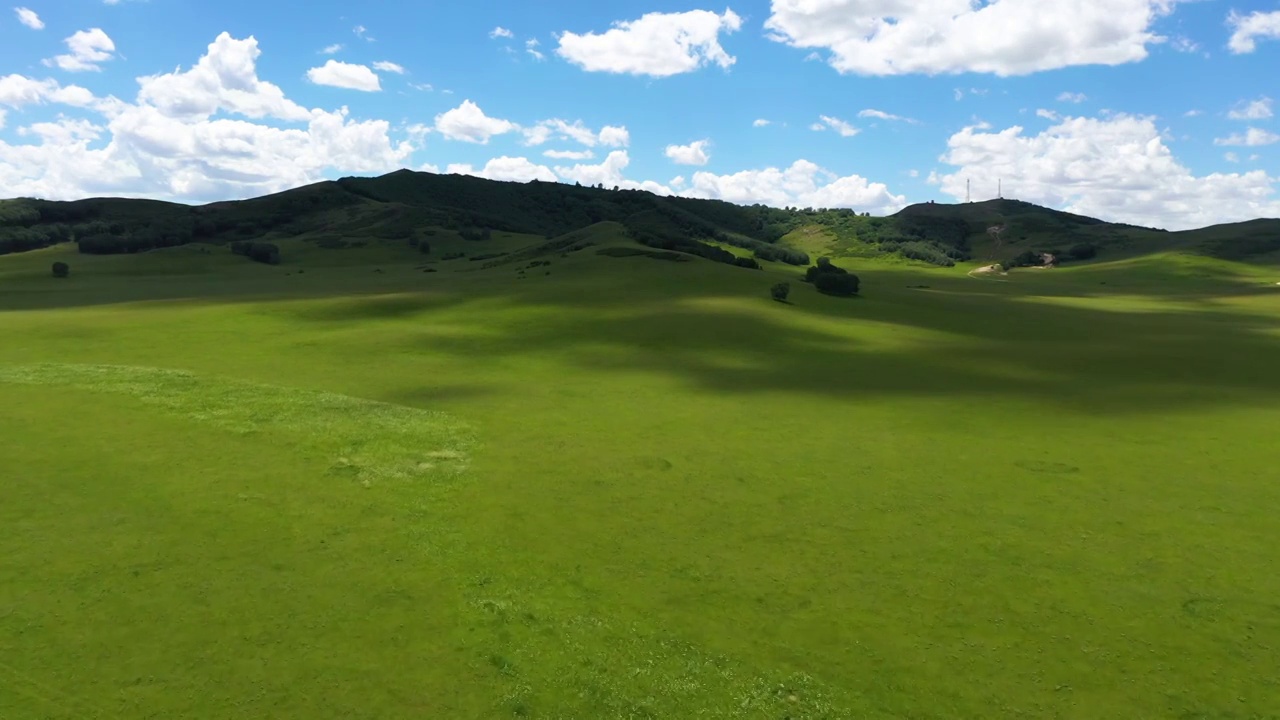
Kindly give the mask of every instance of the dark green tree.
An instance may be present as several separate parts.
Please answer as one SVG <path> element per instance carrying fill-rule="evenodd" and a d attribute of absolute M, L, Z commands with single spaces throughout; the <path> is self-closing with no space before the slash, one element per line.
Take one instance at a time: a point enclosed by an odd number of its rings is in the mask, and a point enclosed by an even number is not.
<path fill-rule="evenodd" d="M 789 282 L 781 282 L 774 285 L 771 290 L 772 297 L 775 301 L 782 302 L 786 302 L 789 296 L 791 287 Z"/>
<path fill-rule="evenodd" d="M 65 262 L 55 262 L 52 266 L 52 275 L 56 278 L 65 278 L 69 277 L 70 268 Z"/>

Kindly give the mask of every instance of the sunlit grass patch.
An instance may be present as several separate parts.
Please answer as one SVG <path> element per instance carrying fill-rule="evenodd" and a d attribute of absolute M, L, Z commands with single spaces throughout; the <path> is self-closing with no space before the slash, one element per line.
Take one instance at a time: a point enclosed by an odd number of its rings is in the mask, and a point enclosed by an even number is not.
<path fill-rule="evenodd" d="M 367 485 L 386 480 L 454 476 L 467 469 L 473 439 L 466 425 L 443 413 L 378 402 L 337 394 L 202 376 L 178 370 L 130 366 L 57 364 L 0 367 L 0 383 L 64 386 L 88 391 L 128 395 L 151 405 L 240 434 L 285 437 L 297 443 L 314 446 L 333 457 L 333 470 Z"/>

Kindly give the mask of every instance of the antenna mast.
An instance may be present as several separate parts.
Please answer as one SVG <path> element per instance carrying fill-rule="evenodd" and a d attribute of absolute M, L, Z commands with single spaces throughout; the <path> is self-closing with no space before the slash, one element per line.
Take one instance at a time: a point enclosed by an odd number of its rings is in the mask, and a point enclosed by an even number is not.
<path fill-rule="evenodd" d="M 971 196 L 971 180 L 967 179 L 966 182 L 966 203 L 972 203 Z"/>
<path fill-rule="evenodd" d="M 1003 199 L 1002 190 L 1002 179 L 998 179 L 998 197 L 999 199 Z"/>

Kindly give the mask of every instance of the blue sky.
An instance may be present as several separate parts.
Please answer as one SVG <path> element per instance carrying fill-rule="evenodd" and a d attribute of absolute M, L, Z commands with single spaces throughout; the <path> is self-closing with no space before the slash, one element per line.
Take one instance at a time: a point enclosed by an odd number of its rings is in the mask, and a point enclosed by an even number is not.
<path fill-rule="evenodd" d="M 883 214 L 910 202 L 963 200 L 968 179 L 976 199 L 992 197 L 1000 179 L 1008 196 L 1111 219 L 1176 229 L 1280 214 L 1280 127 L 1271 98 L 1280 93 L 1280 3 L 1275 0 L 912 0 L 752 0 L 725 5 L 665 0 L 518 2 L 275 2 L 168 0 L 23 0 L 0 13 L 0 196 L 80 197 L 113 194 L 196 202 L 252 196 L 345 174 L 375 174 L 403 167 L 525 181 L 532 179 L 643 187 L 659 192 L 781 205 L 842 206 Z"/>

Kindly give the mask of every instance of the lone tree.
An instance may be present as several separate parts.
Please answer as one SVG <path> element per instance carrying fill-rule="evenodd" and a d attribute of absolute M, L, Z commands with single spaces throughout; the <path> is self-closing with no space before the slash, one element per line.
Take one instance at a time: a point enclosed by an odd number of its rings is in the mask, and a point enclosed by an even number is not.
<path fill-rule="evenodd" d="M 786 302 L 791 288 L 790 283 L 786 282 L 781 282 L 774 285 L 771 290 L 772 297 L 775 301 L 782 302 Z"/>
<path fill-rule="evenodd" d="M 65 278 L 69 277 L 70 268 L 65 262 L 55 262 L 52 266 L 52 275 L 56 278 Z"/>

